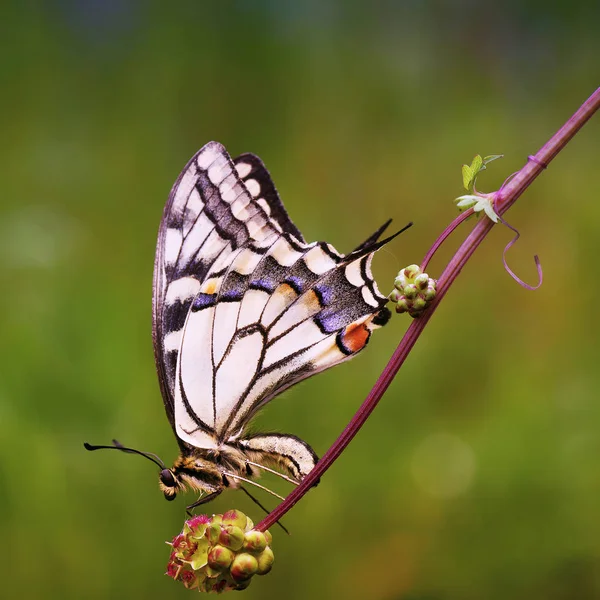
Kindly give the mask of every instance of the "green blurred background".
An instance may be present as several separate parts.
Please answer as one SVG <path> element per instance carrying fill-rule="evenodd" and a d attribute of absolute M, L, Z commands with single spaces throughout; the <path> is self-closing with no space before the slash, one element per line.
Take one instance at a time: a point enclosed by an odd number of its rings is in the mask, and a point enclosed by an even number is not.
<path fill-rule="evenodd" d="M 66 0 L 4 4 L 1 26 L 0 270 L 0 596 L 7 598 L 187 598 L 193 594 L 163 575 L 168 555 L 164 542 L 179 531 L 190 496 L 168 505 L 157 489 L 157 472 L 147 461 L 114 453 L 86 454 L 81 442 L 106 443 L 113 437 L 172 461 L 177 447 L 164 414 L 154 368 L 150 330 L 151 281 L 157 228 L 169 188 L 190 156 L 208 140 L 220 140 L 233 155 L 252 150 L 264 159 L 293 218 L 308 240 L 326 240 L 346 252 L 391 216 L 398 227 L 413 219 L 415 226 L 378 254 L 373 268 L 382 290 L 390 290 L 396 270 L 419 259 L 456 212 L 451 199 L 461 194 L 460 165 L 476 154 L 505 153 L 479 180 L 481 189 L 493 190 L 547 140 L 598 85 L 600 8 L 598 2 L 375 2 L 188 2 Z M 546 281 L 536 293 L 521 289 L 502 268 L 502 251 L 513 233 L 497 227 L 462 274 L 367 425 L 318 486 L 285 518 L 291 537 L 274 528 L 276 563 L 271 575 L 254 581 L 244 598 L 362 598 L 416 600 L 600 598 L 600 391 L 597 257 L 600 249 L 600 122 L 596 116 L 506 216 L 524 235 L 508 256 L 513 270 L 535 283 L 533 254 L 540 254 Z M 293 388 L 264 411 L 256 423 L 261 429 L 297 433 L 322 455 L 358 407 L 406 328 L 409 318 L 394 318 L 359 358 Z M 228 492 L 209 506 L 216 513 L 235 506 L 262 518 L 242 493 Z M 436 276 L 472 223 L 446 245 L 429 270 Z M 267 477 L 268 485 L 285 494 L 289 489 Z"/>

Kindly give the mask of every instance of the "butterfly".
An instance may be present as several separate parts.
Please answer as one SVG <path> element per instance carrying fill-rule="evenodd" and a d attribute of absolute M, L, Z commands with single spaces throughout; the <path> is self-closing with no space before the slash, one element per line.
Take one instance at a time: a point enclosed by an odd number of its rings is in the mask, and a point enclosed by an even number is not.
<path fill-rule="evenodd" d="M 307 243 L 288 215 L 265 166 L 258 157 L 248 152 L 232 160 L 221 143 L 209 142 L 194 155 L 179 176 L 170 193 L 160 225 L 154 268 L 153 295 L 153 341 L 157 371 L 166 413 L 181 450 L 172 468 L 167 468 L 155 455 L 126 448 L 114 440 L 113 446 L 85 446 L 89 449 L 114 448 L 143 455 L 160 465 L 159 487 L 169 501 L 188 488 L 201 494 L 194 506 L 207 502 L 227 488 L 237 488 L 256 479 L 262 471 L 272 471 L 296 484 L 316 465 L 317 455 L 307 443 L 293 435 L 277 433 L 248 433 L 249 423 L 261 408 L 287 388 L 319 372 L 350 359 L 365 347 L 373 330 L 384 325 L 390 317 L 386 297 L 379 292 L 370 269 L 373 253 L 396 236 L 378 241 L 390 220 L 349 254 L 342 255 L 326 242 Z"/>

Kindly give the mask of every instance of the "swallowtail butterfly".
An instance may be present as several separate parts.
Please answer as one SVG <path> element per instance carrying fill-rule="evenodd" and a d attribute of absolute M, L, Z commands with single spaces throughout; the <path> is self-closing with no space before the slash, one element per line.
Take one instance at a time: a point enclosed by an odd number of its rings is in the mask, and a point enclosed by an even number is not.
<path fill-rule="evenodd" d="M 391 314 L 371 275 L 370 264 L 374 253 L 392 238 L 376 241 L 390 221 L 349 254 L 343 255 L 324 242 L 307 243 L 289 217 L 262 161 L 254 154 L 244 154 L 232 160 L 222 145 L 211 141 L 193 156 L 173 186 L 160 224 L 154 270 L 153 297 L 153 342 L 158 375 L 166 413 L 180 447 L 180 454 L 170 470 L 159 459 L 161 490 L 169 501 L 188 487 L 202 494 L 195 506 L 257 477 L 262 470 L 274 471 L 297 484 L 314 466 L 318 458 L 309 445 L 296 436 L 276 433 L 247 434 L 249 424 L 260 408 L 293 384 L 353 357 L 365 347 L 373 330 L 385 324 Z M 116 440 L 113 447 L 158 458 L 121 446 Z"/>

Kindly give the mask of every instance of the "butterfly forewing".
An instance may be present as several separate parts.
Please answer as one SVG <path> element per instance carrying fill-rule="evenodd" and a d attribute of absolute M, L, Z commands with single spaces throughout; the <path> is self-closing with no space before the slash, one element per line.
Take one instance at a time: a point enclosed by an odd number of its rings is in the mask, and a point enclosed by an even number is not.
<path fill-rule="evenodd" d="M 191 303 L 217 261 L 226 264 L 228 256 L 236 249 L 245 246 L 251 239 L 258 239 L 281 228 L 254 200 L 240 179 L 235 167 L 222 145 L 212 142 L 202 148 L 189 162 L 174 185 L 165 208 L 159 231 L 154 277 L 153 314 L 153 332 L 155 355 L 166 411 L 174 427 L 174 395 L 177 358 L 184 326 Z"/>
<path fill-rule="evenodd" d="M 207 448 L 239 438 L 258 409 L 286 388 L 311 375 L 350 358 L 365 346 L 373 329 L 385 322 L 387 299 L 378 292 L 370 270 L 371 255 L 385 242 L 375 242 L 382 229 L 346 257 L 325 243 L 306 244 L 299 230 L 290 220 L 265 167 L 257 157 L 248 153 L 232 161 L 220 143 L 210 142 L 193 157 L 173 187 L 160 227 L 154 279 L 154 336 L 155 354 L 166 410 L 178 438 L 194 447 Z"/>

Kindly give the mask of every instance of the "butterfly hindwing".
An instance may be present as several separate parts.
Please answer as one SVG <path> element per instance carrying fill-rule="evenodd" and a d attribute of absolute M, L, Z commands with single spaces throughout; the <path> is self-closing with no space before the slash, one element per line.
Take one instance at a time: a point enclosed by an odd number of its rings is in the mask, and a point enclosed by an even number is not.
<path fill-rule="evenodd" d="M 364 348 L 368 341 L 372 330 L 385 323 L 387 310 L 384 306 L 387 300 L 379 294 L 370 275 L 369 266 L 371 255 L 366 255 L 347 262 L 341 255 L 328 270 L 317 274 L 306 267 L 307 255 L 314 260 L 315 254 L 326 254 L 321 244 L 308 249 L 288 271 L 296 274 L 292 283 L 288 275 L 269 295 L 263 292 L 262 303 L 252 296 L 247 299 L 258 307 L 254 313 L 260 315 L 251 327 L 260 332 L 264 342 L 257 367 L 253 371 L 244 394 L 238 397 L 236 402 L 228 398 L 225 426 L 216 427 L 219 437 L 226 439 L 243 431 L 254 414 L 266 403 L 290 386 L 329 367 L 347 360 Z M 269 280 L 268 271 L 260 273 L 263 280 Z M 245 296 L 240 303 L 240 313 L 247 301 Z M 329 256 L 323 256 L 322 267 L 328 262 Z M 306 270 L 303 279 L 297 275 Z M 368 276 L 362 279 L 361 270 Z"/>

